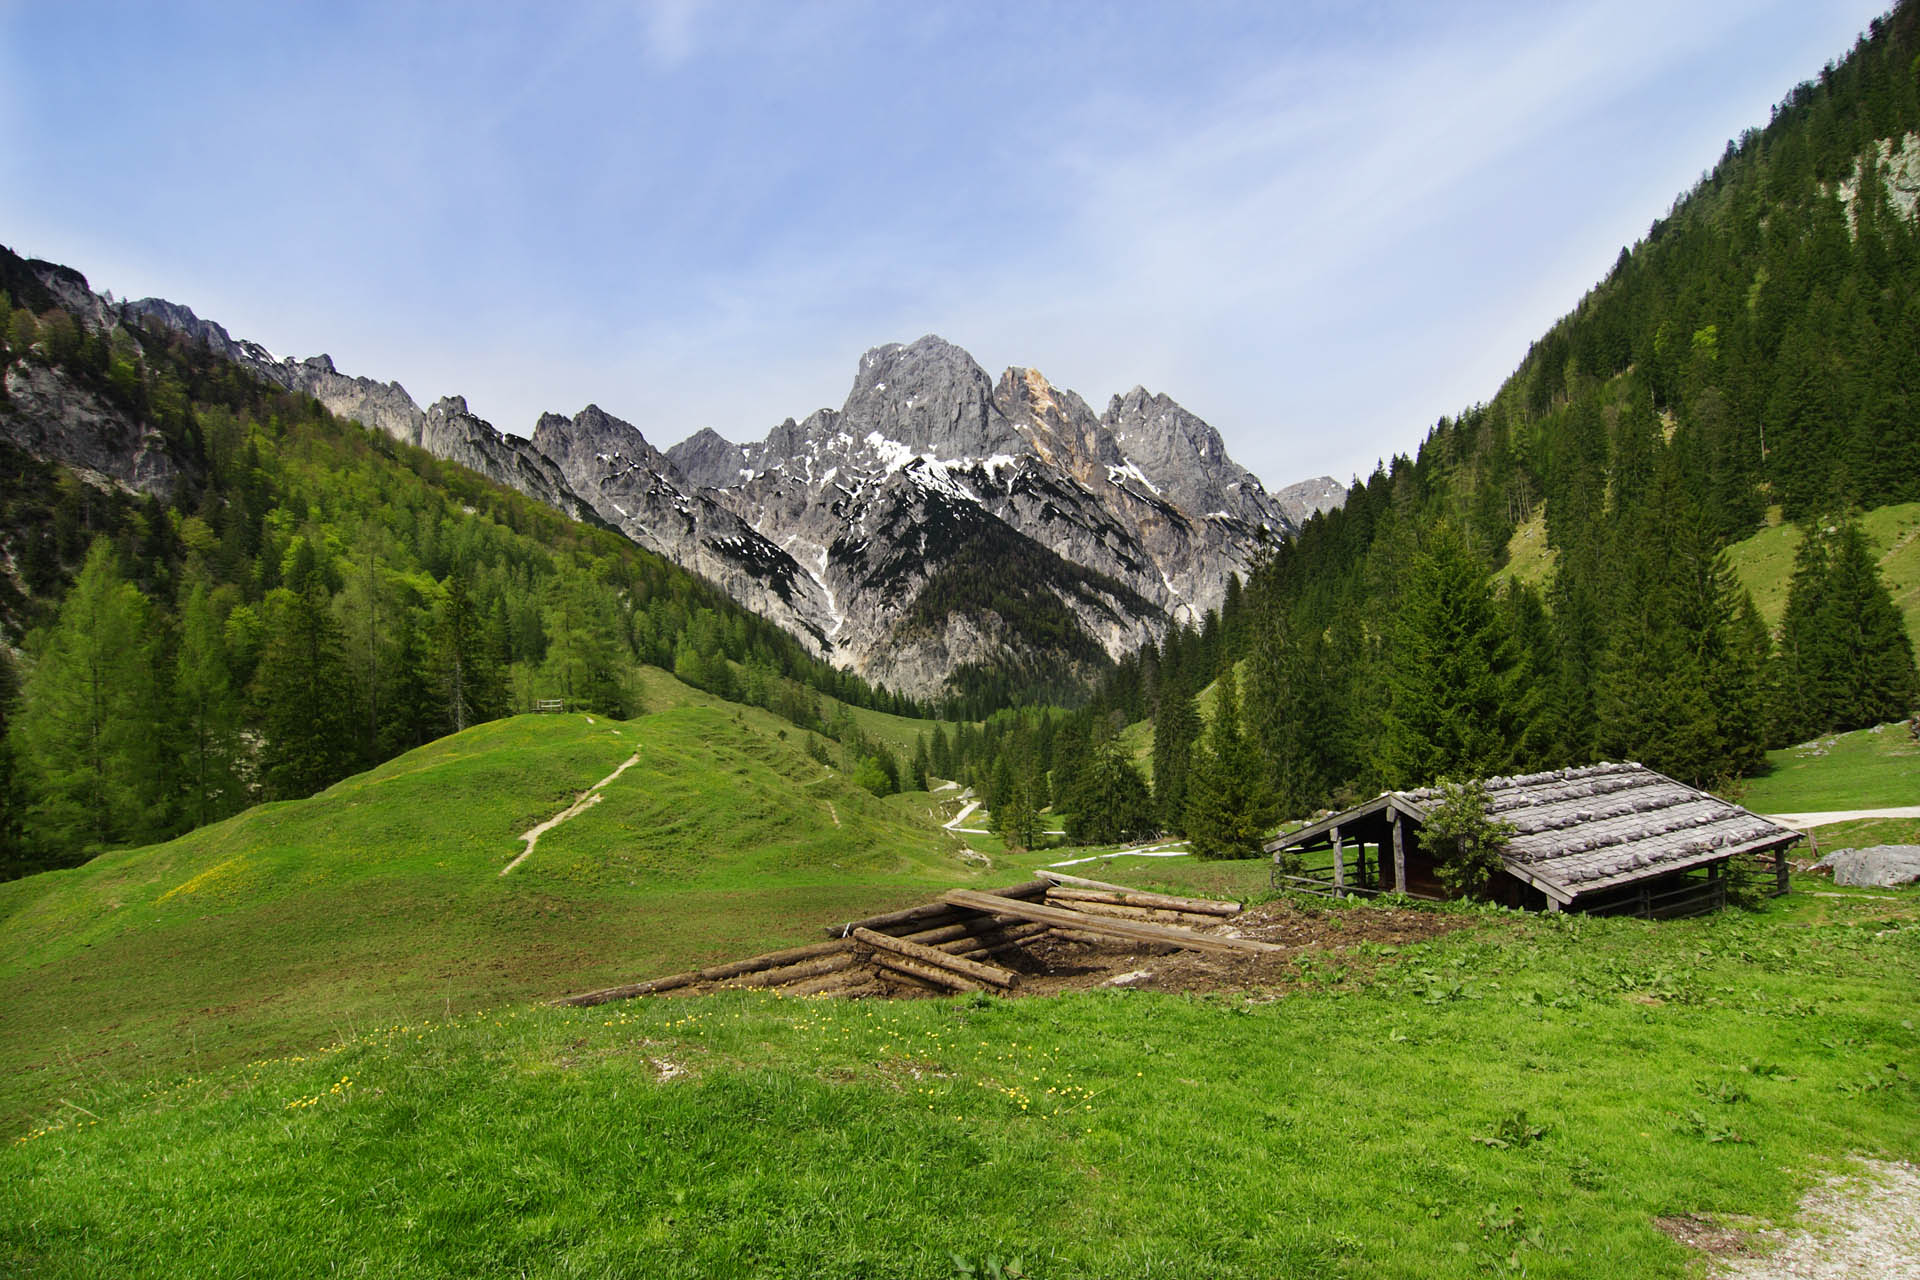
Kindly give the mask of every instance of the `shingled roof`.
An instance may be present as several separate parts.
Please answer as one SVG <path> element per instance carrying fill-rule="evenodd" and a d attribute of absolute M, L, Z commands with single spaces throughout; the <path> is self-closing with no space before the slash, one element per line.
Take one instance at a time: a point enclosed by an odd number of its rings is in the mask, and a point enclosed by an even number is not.
<path fill-rule="evenodd" d="M 1490 816 L 1516 828 L 1501 855 L 1508 871 L 1561 903 L 1627 883 L 1687 870 L 1736 855 L 1767 852 L 1797 841 L 1799 833 L 1767 821 L 1741 807 L 1685 785 L 1637 763 L 1611 763 L 1485 780 Z M 1438 788 L 1386 793 L 1374 801 L 1269 843 L 1269 851 L 1305 845 L 1338 827 L 1391 807 L 1422 824 L 1444 797 Z"/>

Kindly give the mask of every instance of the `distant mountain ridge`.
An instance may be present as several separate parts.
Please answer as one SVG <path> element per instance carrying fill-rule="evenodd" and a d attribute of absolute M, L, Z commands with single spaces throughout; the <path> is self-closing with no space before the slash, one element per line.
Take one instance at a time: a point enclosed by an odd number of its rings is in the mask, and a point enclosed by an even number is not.
<path fill-rule="evenodd" d="M 578 519 L 602 520 L 641 544 L 710 579 L 747 607 L 779 623 L 817 654 L 874 682 L 921 697 L 942 694 L 958 670 L 1013 672 L 1028 682 L 1077 682 L 1099 665 L 1221 605 L 1230 576 L 1247 574 L 1265 546 L 1292 533 L 1309 514 L 1344 500 L 1345 487 L 1323 476 L 1272 494 L 1230 458 L 1217 431 L 1167 397 L 1135 387 L 1098 415 L 1074 392 L 1052 386 L 1036 369 L 1008 368 L 996 382 L 963 349 L 931 336 L 866 352 L 844 405 L 778 424 L 763 441 L 739 445 L 705 429 L 662 453 L 634 426 L 591 404 L 573 417 L 545 413 L 527 439 L 498 431 L 453 395 L 422 408 L 400 384 L 344 374 L 327 355 L 285 359 L 174 302 L 147 298 L 118 305 L 125 317 L 174 328 L 270 382 L 314 397 L 329 409 L 515 488 Z M 86 291 L 73 272 L 63 287 Z"/>

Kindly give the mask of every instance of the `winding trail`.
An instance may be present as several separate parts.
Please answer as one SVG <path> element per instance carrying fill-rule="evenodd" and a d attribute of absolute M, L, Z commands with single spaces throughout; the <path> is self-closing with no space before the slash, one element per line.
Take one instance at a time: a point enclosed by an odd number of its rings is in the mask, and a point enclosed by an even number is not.
<path fill-rule="evenodd" d="M 1122 857 L 1167 858 L 1191 856 L 1188 850 L 1178 847 L 1181 841 L 1163 844 L 1145 846 L 1060 861 L 1047 864 L 1051 867 L 1064 867 Z"/>
<path fill-rule="evenodd" d="M 571 806 L 521 835 L 519 839 L 526 843 L 526 848 L 498 873 L 503 877 L 510 873 L 530 855 L 541 835 L 596 804 L 602 799 L 601 790 L 616 779 L 631 766 L 639 762 L 640 757 L 637 752 L 621 764 L 609 775 L 596 783 L 579 797 Z"/>
<path fill-rule="evenodd" d="M 955 817 L 944 824 L 945 829 L 956 832 L 966 830 L 961 825 L 970 815 L 981 807 L 981 800 L 969 800 Z"/>

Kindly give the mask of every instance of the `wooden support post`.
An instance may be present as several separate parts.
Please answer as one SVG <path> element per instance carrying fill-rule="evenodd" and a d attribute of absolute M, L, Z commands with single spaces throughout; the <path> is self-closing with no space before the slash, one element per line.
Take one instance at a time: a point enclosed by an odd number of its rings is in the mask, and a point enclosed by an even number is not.
<path fill-rule="evenodd" d="M 1786 849 L 1783 845 L 1774 851 L 1776 890 L 1775 896 L 1785 896 L 1789 891 L 1789 871 L 1786 854 Z"/>
<path fill-rule="evenodd" d="M 1333 844 L 1333 885 L 1336 898 L 1344 895 L 1344 859 L 1342 834 L 1339 827 L 1335 826 L 1332 830 Z"/>
<path fill-rule="evenodd" d="M 1394 869 L 1394 889 L 1404 895 L 1407 891 L 1402 821 L 1402 816 L 1397 808 L 1393 810 L 1392 825 L 1392 838 Z"/>

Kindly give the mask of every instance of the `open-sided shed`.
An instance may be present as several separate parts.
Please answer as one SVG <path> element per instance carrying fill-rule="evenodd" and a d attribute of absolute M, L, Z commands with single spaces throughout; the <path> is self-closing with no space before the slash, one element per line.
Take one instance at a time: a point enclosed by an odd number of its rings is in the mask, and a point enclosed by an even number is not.
<path fill-rule="evenodd" d="M 1787 892 L 1786 850 L 1801 835 L 1636 763 L 1613 763 L 1485 780 L 1490 816 L 1516 829 L 1501 853 L 1504 870 L 1490 892 L 1508 905 L 1538 909 L 1667 916 L 1699 913 L 1725 904 L 1730 860 L 1770 856 L 1776 893 Z M 1437 788 L 1383 793 L 1374 800 L 1268 842 L 1277 885 L 1339 895 L 1397 890 L 1414 897 L 1443 898 L 1434 855 L 1421 845 L 1420 832 L 1443 797 Z"/>

